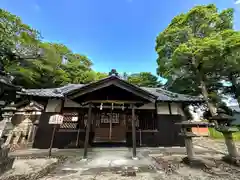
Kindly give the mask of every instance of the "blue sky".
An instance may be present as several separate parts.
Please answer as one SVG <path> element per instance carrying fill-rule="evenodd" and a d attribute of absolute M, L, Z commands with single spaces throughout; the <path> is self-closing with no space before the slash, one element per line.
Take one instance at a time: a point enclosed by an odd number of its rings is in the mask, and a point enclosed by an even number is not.
<path fill-rule="evenodd" d="M 182 12 L 186 12 L 195 5 L 202 4 L 215 3 L 220 10 L 225 8 L 232 7 L 236 10 L 235 16 L 239 18 L 237 21 L 235 17 L 235 29 L 240 29 L 240 4 L 234 4 L 235 0 L 151 0 L 0 0 L 0 7 L 5 9 L 21 17 L 24 22 L 39 30 L 46 41 L 58 42 L 66 45 L 75 52 L 87 55 L 92 60 L 94 64 L 93 68 L 98 71 L 108 72 L 113 68 L 120 72 L 126 72 L 133 73 L 143 71 L 151 72 L 155 74 L 157 65 L 156 62 L 155 39 L 158 34 L 167 27 L 172 18 Z"/>

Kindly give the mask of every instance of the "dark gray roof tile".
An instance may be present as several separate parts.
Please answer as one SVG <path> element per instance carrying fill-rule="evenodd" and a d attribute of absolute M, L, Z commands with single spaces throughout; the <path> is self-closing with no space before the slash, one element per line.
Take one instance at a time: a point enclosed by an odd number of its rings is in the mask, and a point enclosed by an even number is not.
<path fill-rule="evenodd" d="M 57 88 L 41 89 L 26 89 L 19 94 L 23 94 L 31 96 L 53 97 L 64 97 L 64 95 L 70 92 L 83 87 L 84 86 L 86 86 L 83 84 L 69 84 L 62 87 Z M 155 88 L 143 87 L 139 87 L 143 90 L 148 92 L 157 97 L 158 97 L 157 100 L 160 101 L 175 101 L 175 102 L 179 101 L 194 102 L 198 101 L 202 101 L 204 100 L 200 97 L 192 96 L 181 94 L 174 93 L 163 89 L 161 88 Z"/>
<path fill-rule="evenodd" d="M 196 96 L 192 96 L 181 94 L 176 93 L 165 90 L 161 88 L 154 88 L 144 87 L 140 87 L 143 89 L 150 92 L 151 93 L 158 97 L 157 100 L 160 101 L 184 101 L 188 102 L 203 101 L 203 98 Z"/>

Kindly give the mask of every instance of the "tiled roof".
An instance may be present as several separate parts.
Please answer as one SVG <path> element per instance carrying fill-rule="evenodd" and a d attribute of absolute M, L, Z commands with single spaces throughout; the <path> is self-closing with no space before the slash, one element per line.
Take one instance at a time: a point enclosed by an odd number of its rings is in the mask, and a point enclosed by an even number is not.
<path fill-rule="evenodd" d="M 203 101 L 203 99 L 199 97 L 186 95 L 182 94 L 179 94 L 168 91 L 161 88 L 155 88 L 143 87 L 139 87 L 142 89 L 152 94 L 152 95 L 156 96 L 158 101 L 171 101 L 169 102 L 176 101 L 174 102 L 181 101 L 190 102 Z M 64 97 L 65 93 L 66 95 L 67 93 L 80 88 L 84 86 L 83 84 L 69 84 L 59 88 L 38 89 L 26 89 L 19 94 L 23 94 L 31 96 L 51 97 Z"/>
<path fill-rule="evenodd" d="M 59 88 L 55 88 L 39 89 L 25 89 L 21 92 L 19 94 L 27 95 L 32 96 L 49 97 L 64 97 L 64 93 L 65 94 L 69 92 L 80 88 L 84 86 L 83 84 L 68 84 L 64 86 Z"/>
<path fill-rule="evenodd" d="M 32 96 L 48 97 L 63 97 L 63 94 L 60 93 L 56 93 L 56 92 L 58 88 L 48 88 L 46 89 L 25 89 L 18 93 L 18 94 Z"/>
<path fill-rule="evenodd" d="M 154 88 L 144 87 L 140 87 L 143 89 L 153 94 L 158 97 L 157 100 L 160 101 L 181 101 L 190 102 L 203 101 L 203 98 L 196 96 L 192 96 L 181 94 L 176 93 L 165 90 L 161 88 Z"/>

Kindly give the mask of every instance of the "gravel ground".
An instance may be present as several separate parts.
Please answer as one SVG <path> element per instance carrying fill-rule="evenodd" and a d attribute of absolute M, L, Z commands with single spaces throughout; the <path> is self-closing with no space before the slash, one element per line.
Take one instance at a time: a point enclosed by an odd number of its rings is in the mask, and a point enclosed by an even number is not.
<path fill-rule="evenodd" d="M 89 160 L 85 161 L 82 160 L 80 155 L 72 158 L 44 177 L 40 180 L 118 180 L 167 180 L 165 179 L 174 180 L 240 180 L 240 168 L 235 167 L 223 162 L 221 158 L 227 151 L 224 141 L 220 140 L 214 140 L 207 138 L 194 138 L 194 149 L 197 157 L 204 161 L 204 166 L 199 168 L 194 168 L 182 163 L 182 159 L 187 155 L 184 147 L 180 148 L 147 148 L 138 150 L 138 154 L 139 160 L 131 160 L 131 149 L 127 150 L 108 150 L 106 149 L 92 152 Z M 14 169 L 7 173 L 24 173 L 26 174 L 33 171 L 37 171 L 40 168 L 56 161 L 56 159 L 26 160 L 19 159 L 14 164 Z M 236 143 L 236 147 L 240 148 L 240 143 Z M 64 152 L 66 156 L 68 152 Z M 129 175 L 133 173 L 135 175 Z"/>
<path fill-rule="evenodd" d="M 56 158 L 46 159 L 40 158 L 38 159 L 15 159 L 13 166 L 13 168 L 5 173 L 4 173 L 0 179 L 5 179 L 8 177 L 12 177 L 22 175 L 28 175 L 32 173 L 36 173 L 40 171 L 45 167 L 50 165 L 58 161 L 57 160 Z"/>
<path fill-rule="evenodd" d="M 224 140 L 216 140 L 204 137 L 199 137 L 201 138 L 193 138 L 193 142 L 195 146 L 198 146 L 209 149 L 220 152 L 226 154 L 228 153 L 227 150 Z M 238 150 L 239 152 L 240 150 L 240 142 L 235 142 L 236 146 Z"/>
<path fill-rule="evenodd" d="M 183 154 L 176 154 L 176 153 L 169 155 L 168 155 L 164 153 L 163 154 L 156 156 L 155 154 L 152 158 L 158 163 L 158 168 L 161 172 L 159 178 L 160 179 L 182 180 L 238 180 L 239 178 L 240 173 L 240 169 L 230 166 L 220 160 L 219 155 L 215 154 L 211 154 L 210 158 L 209 155 L 205 154 L 201 154 L 201 160 L 206 163 L 206 165 L 202 167 L 196 168 L 191 167 L 182 163 L 182 159 L 186 156 Z M 199 155 L 198 158 L 200 157 Z"/>
<path fill-rule="evenodd" d="M 164 180 L 168 179 L 173 180 L 240 180 L 240 168 L 228 165 L 221 160 L 222 154 L 218 152 L 204 148 L 200 148 L 195 145 L 196 157 L 200 158 L 204 162 L 204 166 L 199 168 L 194 168 L 184 164 L 182 160 L 186 155 L 185 148 L 148 148 L 139 151 L 138 154 L 139 160 L 131 161 L 131 150 L 128 154 L 126 151 L 100 151 L 93 155 L 91 159 L 85 162 L 75 158 L 69 162 L 60 167 L 54 172 L 43 178 L 41 180 L 80 180 L 152 180 Z M 128 175 L 124 172 L 136 173 L 134 176 Z"/>

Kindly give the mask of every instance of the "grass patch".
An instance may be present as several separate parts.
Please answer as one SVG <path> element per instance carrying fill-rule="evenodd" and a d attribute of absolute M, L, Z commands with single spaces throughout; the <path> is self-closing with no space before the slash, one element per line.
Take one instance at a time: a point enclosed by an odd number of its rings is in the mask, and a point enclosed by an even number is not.
<path fill-rule="evenodd" d="M 209 128 L 209 133 L 211 138 L 218 139 L 224 139 L 223 134 L 215 129 L 216 128 Z M 237 133 L 233 133 L 233 139 L 236 141 L 240 141 L 240 132 L 235 132 Z"/>

